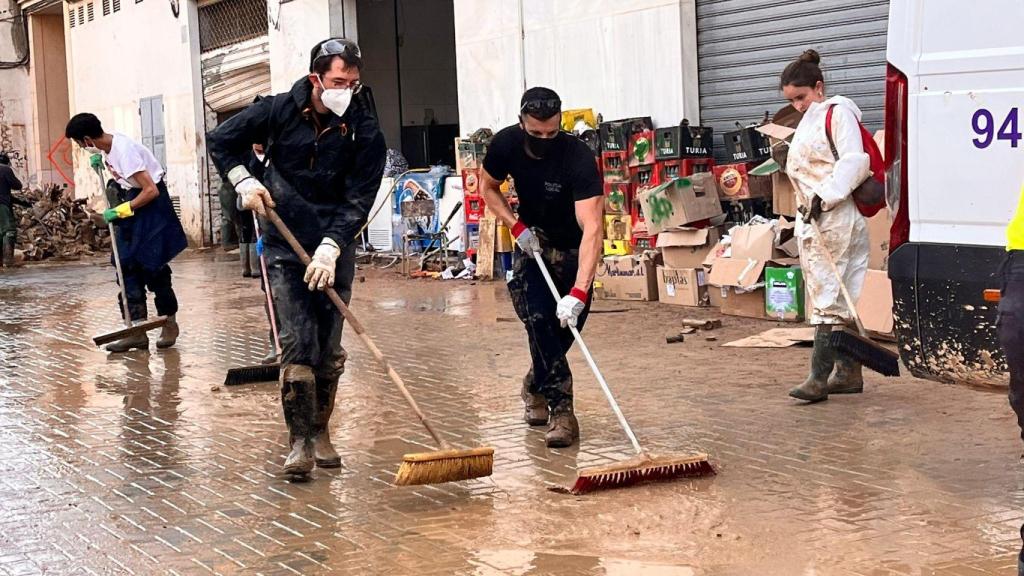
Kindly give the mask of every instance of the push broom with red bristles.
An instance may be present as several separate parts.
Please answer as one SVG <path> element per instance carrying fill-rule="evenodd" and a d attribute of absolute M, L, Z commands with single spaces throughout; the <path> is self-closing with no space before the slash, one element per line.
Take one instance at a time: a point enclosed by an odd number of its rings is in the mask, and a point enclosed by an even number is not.
<path fill-rule="evenodd" d="M 701 477 L 716 474 L 706 454 L 700 453 L 689 455 L 653 455 L 644 450 L 618 405 L 608 385 L 576 327 L 569 326 L 575 340 L 594 374 L 619 422 L 637 454 L 633 458 L 607 465 L 582 469 L 578 471 L 578 477 L 570 492 L 577 495 L 598 490 L 620 487 L 645 482 L 663 481 L 689 477 Z M 560 299 L 557 288 L 540 254 L 535 253 L 534 257 L 555 299 Z"/>

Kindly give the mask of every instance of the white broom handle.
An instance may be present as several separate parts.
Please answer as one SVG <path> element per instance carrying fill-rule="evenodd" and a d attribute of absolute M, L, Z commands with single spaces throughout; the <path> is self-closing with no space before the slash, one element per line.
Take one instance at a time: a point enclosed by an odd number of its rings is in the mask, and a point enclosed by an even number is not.
<path fill-rule="evenodd" d="M 602 389 L 611 407 L 637 453 L 642 454 L 643 450 L 633 431 L 613 396 L 609 386 L 595 362 L 589 350 L 576 327 L 569 326 L 574 338 Z M 544 262 L 540 253 L 534 253 L 534 257 L 556 301 L 561 299 L 557 288 Z"/>

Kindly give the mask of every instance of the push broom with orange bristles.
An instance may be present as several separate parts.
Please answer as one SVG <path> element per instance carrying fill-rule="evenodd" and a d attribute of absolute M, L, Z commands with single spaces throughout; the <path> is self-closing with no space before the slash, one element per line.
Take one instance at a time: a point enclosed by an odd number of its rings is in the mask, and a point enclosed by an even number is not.
<path fill-rule="evenodd" d="M 437 433 L 408 390 L 401 378 L 391 366 L 380 350 L 366 332 L 363 326 L 347 306 L 333 287 L 328 287 L 324 292 L 343 316 L 350 326 L 360 337 L 376 360 L 380 363 L 428 432 L 441 449 L 435 451 L 405 454 L 394 484 L 401 486 L 443 483 L 490 476 L 493 468 L 493 447 L 480 447 L 468 449 L 455 449 Z M 303 263 L 308 266 L 311 259 L 298 241 L 273 209 L 267 208 L 266 217 L 277 229 Z"/>
<path fill-rule="evenodd" d="M 607 465 L 582 469 L 578 471 L 578 477 L 570 492 L 577 495 L 598 490 L 620 487 L 644 482 L 663 481 L 687 477 L 699 477 L 716 474 L 706 454 L 699 453 L 690 455 L 654 455 L 644 450 L 618 405 L 608 385 L 576 327 L 570 325 L 569 328 L 602 389 L 613 411 L 637 454 L 633 458 Z M 552 278 L 540 254 L 535 252 L 534 257 L 555 299 L 559 300 L 560 296 Z"/>

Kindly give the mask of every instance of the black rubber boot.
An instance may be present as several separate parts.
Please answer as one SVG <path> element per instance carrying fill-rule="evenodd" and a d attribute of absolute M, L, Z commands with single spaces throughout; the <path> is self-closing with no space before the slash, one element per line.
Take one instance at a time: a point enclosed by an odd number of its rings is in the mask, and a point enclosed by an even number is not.
<path fill-rule="evenodd" d="M 316 393 L 317 408 L 316 417 L 316 434 L 314 438 L 314 454 L 316 466 L 323 468 L 337 468 L 342 466 L 340 457 L 332 445 L 329 433 L 329 423 L 334 407 L 338 382 L 337 378 L 330 379 L 316 378 L 316 384 L 317 388 Z"/>
<path fill-rule="evenodd" d="M 161 333 L 156 345 L 160 349 L 169 348 L 175 344 L 180 332 L 179 326 L 176 321 L 176 315 L 170 315 L 162 328 Z"/>
<path fill-rule="evenodd" d="M 290 451 L 283 466 L 285 474 L 302 476 L 311 472 L 314 466 L 314 449 L 313 438 L 315 434 L 316 400 L 315 379 L 311 368 L 302 365 L 284 365 L 281 371 L 281 394 L 284 416 L 289 432 L 289 443 Z"/>
<path fill-rule="evenodd" d="M 253 269 L 252 262 L 250 258 L 250 249 L 251 244 L 247 243 L 239 243 L 239 254 L 242 270 L 242 276 L 248 278 L 253 277 Z"/>
<path fill-rule="evenodd" d="M 835 372 L 828 378 L 827 388 L 828 394 L 853 394 L 862 393 L 864 384 L 861 364 L 842 354 L 837 353 L 835 363 Z"/>
<path fill-rule="evenodd" d="M 818 325 L 815 331 L 814 345 L 811 357 L 811 368 L 810 373 L 804 383 L 790 390 L 789 395 L 794 398 L 810 403 L 814 403 L 827 400 L 828 396 L 828 379 L 835 365 L 835 352 L 829 342 L 833 327 L 829 325 Z"/>
<path fill-rule="evenodd" d="M 2 265 L 6 268 L 12 268 L 14 265 L 14 251 L 16 242 L 15 237 L 7 235 L 0 239 L 2 243 Z"/>
<path fill-rule="evenodd" d="M 546 436 L 546 445 L 550 448 L 565 448 L 573 445 L 579 440 L 579 426 L 571 404 L 567 406 L 561 406 L 556 408 L 551 411 L 550 426 Z"/>
<path fill-rule="evenodd" d="M 549 411 L 546 398 L 541 394 L 530 393 L 530 384 L 533 380 L 533 372 L 532 368 L 524 379 L 521 394 L 524 404 L 524 421 L 531 426 L 542 426 L 548 424 L 549 418 Z"/>
<path fill-rule="evenodd" d="M 249 256 L 249 264 L 251 268 L 250 277 L 255 278 L 260 278 L 262 275 L 262 271 L 260 262 L 260 258 L 257 252 L 257 248 L 255 242 L 247 244 Z"/>

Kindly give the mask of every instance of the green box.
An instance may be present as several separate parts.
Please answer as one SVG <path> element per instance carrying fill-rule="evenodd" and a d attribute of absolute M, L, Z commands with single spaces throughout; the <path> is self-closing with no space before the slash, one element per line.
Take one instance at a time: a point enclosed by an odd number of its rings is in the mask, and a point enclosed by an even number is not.
<path fill-rule="evenodd" d="M 805 291 L 802 270 L 798 267 L 779 268 L 767 267 L 765 271 L 765 294 L 766 312 L 769 318 L 789 322 L 801 322 L 804 318 L 804 297 Z"/>

